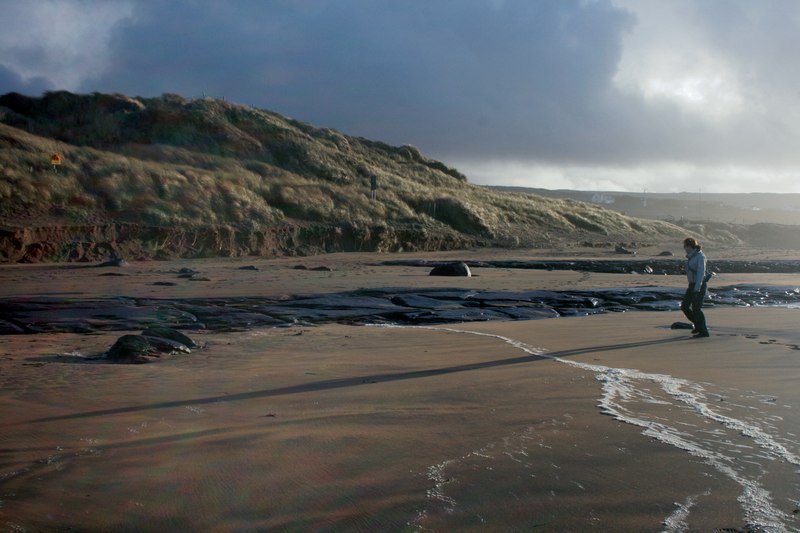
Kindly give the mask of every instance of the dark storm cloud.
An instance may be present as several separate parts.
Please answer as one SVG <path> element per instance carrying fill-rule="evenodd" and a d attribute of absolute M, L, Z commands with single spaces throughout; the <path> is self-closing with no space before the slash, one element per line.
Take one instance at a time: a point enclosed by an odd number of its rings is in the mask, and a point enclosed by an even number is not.
<path fill-rule="evenodd" d="M 461 0 L 446 2 L 347 1 L 326 2 L 204 3 L 147 2 L 139 5 L 135 17 L 118 27 L 112 39 L 112 67 L 99 79 L 85 82 L 86 90 L 109 90 L 149 95 L 172 91 L 187 95 L 212 95 L 275 110 L 316 124 L 395 143 L 413 143 L 438 154 L 478 154 L 488 157 L 514 157 L 589 160 L 619 156 L 608 134 L 618 119 L 611 107 L 616 98 L 611 82 L 621 55 L 621 36 L 636 22 L 632 16 L 608 3 L 564 0 L 493 2 Z M 582 155 L 576 155 L 575 145 L 583 146 Z"/>

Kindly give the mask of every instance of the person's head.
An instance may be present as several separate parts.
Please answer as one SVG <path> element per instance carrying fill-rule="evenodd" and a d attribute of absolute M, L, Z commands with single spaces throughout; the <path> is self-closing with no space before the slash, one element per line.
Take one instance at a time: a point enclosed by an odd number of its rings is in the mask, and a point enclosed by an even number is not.
<path fill-rule="evenodd" d="M 683 244 L 684 248 L 687 252 L 691 250 L 698 250 L 702 248 L 698 240 L 694 238 L 689 237 L 683 240 Z"/>

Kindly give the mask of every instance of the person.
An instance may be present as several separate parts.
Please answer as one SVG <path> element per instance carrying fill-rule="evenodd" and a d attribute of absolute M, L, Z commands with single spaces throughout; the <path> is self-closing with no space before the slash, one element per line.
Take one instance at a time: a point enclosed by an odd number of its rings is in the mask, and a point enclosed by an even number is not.
<path fill-rule="evenodd" d="M 683 243 L 687 259 L 686 272 L 688 280 L 688 286 L 681 303 L 681 309 L 685 315 L 692 323 L 694 327 L 692 331 L 695 338 L 702 338 L 710 336 L 703 311 L 702 306 L 707 287 L 706 264 L 706 257 L 699 242 L 693 238 L 685 238 Z"/>
<path fill-rule="evenodd" d="M 378 187 L 377 182 L 377 176 L 373 174 L 370 178 L 370 186 L 371 192 L 370 196 L 371 200 L 376 200 L 377 196 L 377 191 Z"/>

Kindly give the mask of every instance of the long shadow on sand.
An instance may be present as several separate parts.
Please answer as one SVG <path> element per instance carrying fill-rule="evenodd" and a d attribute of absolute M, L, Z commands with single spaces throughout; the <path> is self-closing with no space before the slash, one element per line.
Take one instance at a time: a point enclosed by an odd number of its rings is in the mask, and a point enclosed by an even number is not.
<path fill-rule="evenodd" d="M 534 362 L 544 360 L 551 360 L 555 357 L 562 358 L 584 354 L 644 347 L 688 340 L 686 336 L 663 339 L 583 348 L 551 353 L 544 355 L 529 355 L 439 368 L 384 374 L 376 374 L 307 383 L 290 386 L 236 394 L 199 398 L 92 411 L 30 420 L 20 424 L 70 420 L 161 409 L 209 404 L 220 402 L 227 402 L 331 390 L 380 383 L 425 378 Z"/>

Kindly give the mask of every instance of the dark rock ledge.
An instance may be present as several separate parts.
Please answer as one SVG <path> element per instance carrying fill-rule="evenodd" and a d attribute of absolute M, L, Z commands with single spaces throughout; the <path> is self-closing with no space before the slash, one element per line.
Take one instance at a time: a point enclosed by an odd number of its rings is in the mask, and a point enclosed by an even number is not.
<path fill-rule="evenodd" d="M 354 324 L 391 323 L 411 325 L 496 320 L 523 320 L 573 316 L 633 310 L 677 310 L 683 289 L 651 286 L 647 287 L 561 291 L 479 291 L 463 289 L 378 289 L 312 296 L 298 296 L 287 299 L 253 298 L 206 298 L 172 299 L 134 298 L 81 299 L 36 298 L 0 299 L 0 334 L 30 334 L 56 332 L 94 333 L 104 331 L 131 331 L 156 326 L 185 330 L 235 331 L 253 328 L 324 324 L 333 322 Z M 767 306 L 800 305 L 800 287 L 736 285 L 710 288 L 707 306 Z"/>
<path fill-rule="evenodd" d="M 470 268 L 490 268 L 556 270 L 570 270 L 600 273 L 607 273 L 675 275 L 685 273 L 685 259 L 641 259 L 603 260 L 563 260 L 541 261 L 513 261 L 509 260 L 485 261 L 454 260 L 448 261 L 406 260 L 390 260 L 378 264 L 388 266 L 412 266 L 433 268 L 455 263 L 464 263 Z M 712 258 L 708 263 L 709 269 L 716 273 L 800 273 L 800 260 L 766 260 L 762 261 L 716 260 Z"/>

